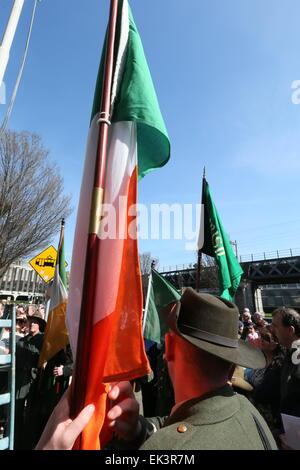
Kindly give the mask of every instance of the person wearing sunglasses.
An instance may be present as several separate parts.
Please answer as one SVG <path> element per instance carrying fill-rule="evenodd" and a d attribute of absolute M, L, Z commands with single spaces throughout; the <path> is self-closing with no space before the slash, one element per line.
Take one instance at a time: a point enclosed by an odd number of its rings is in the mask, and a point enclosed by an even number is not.
<path fill-rule="evenodd" d="M 280 416 L 279 412 L 280 402 L 280 378 L 282 366 L 287 351 L 280 345 L 277 338 L 274 334 L 271 326 L 268 325 L 260 329 L 260 348 L 266 358 L 266 367 L 255 371 L 246 368 L 245 375 L 245 379 L 254 387 L 250 397 L 252 402 L 264 417 L 275 436 L 277 435 L 277 430 L 280 424 Z"/>
<path fill-rule="evenodd" d="M 268 323 L 264 320 L 263 315 L 259 312 L 255 312 L 253 316 L 253 321 L 257 330 L 259 330 L 264 327 L 267 326 Z"/>

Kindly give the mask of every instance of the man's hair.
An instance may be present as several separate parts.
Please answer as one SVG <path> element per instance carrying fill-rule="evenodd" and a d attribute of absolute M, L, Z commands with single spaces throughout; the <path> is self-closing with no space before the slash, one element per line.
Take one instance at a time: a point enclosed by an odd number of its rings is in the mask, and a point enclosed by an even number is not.
<path fill-rule="evenodd" d="M 37 310 L 37 306 L 34 304 L 28 304 L 25 309 L 25 312 L 28 313 L 30 308 L 31 306 L 31 308 L 34 312 L 34 314 Z"/>
<path fill-rule="evenodd" d="M 285 327 L 292 326 L 295 328 L 295 333 L 297 337 L 300 337 L 300 314 L 295 310 L 290 308 L 284 307 L 279 307 L 273 311 L 272 315 L 273 317 L 278 314 L 280 314 L 281 315 L 282 323 Z"/>

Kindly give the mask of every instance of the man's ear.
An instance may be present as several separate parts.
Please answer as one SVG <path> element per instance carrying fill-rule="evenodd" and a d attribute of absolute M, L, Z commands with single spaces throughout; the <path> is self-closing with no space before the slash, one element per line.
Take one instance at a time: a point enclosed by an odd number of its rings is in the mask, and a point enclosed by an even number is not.
<path fill-rule="evenodd" d="M 172 333 L 167 333 L 165 336 L 165 358 L 167 361 L 171 361 L 174 360 L 174 339 Z"/>
<path fill-rule="evenodd" d="M 295 327 L 291 325 L 287 328 L 289 328 L 289 332 L 291 336 L 295 336 Z"/>

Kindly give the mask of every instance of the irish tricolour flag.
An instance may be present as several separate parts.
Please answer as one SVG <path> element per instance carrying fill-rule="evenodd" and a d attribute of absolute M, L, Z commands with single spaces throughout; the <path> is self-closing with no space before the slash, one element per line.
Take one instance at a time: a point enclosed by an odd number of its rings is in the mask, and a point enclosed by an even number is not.
<path fill-rule="evenodd" d="M 51 289 L 51 296 L 47 321 L 44 337 L 43 345 L 39 359 L 39 367 L 43 367 L 52 357 L 62 349 L 69 344 L 69 337 L 66 325 L 67 295 L 67 282 L 65 266 L 64 244 L 63 225 L 58 250 L 54 277 Z"/>
<path fill-rule="evenodd" d="M 100 66 L 89 133 L 73 251 L 68 310 L 68 326 L 74 358 L 79 338 L 86 334 L 84 324 L 79 328 L 80 310 L 92 308 L 93 319 L 91 336 L 84 348 L 86 359 L 82 368 L 87 375 L 84 404 L 94 403 L 97 411 L 81 437 L 80 449 L 101 449 L 105 443 L 103 424 L 106 411 L 106 383 L 122 380 L 131 380 L 147 374 L 150 370 L 144 348 L 142 333 L 142 292 L 136 232 L 137 181 L 153 169 L 163 166 L 169 159 L 170 145 L 139 35 L 126 0 L 119 0 L 117 25 L 115 41 L 114 68 L 111 98 L 111 123 L 109 127 L 108 148 L 101 219 L 93 245 L 93 259 L 87 259 L 92 267 L 93 298 L 81 298 L 85 279 L 84 269 L 87 255 L 87 245 L 90 229 L 89 225 L 91 209 L 95 204 L 94 178 L 99 129 L 99 114 L 103 83 L 103 60 Z"/>

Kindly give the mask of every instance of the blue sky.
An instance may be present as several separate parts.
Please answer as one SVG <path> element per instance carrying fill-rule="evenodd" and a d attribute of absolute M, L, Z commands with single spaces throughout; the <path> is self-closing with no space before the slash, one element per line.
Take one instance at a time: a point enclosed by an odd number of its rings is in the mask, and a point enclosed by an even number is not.
<path fill-rule="evenodd" d="M 201 195 L 201 179 L 203 166 L 224 227 L 232 240 L 237 240 L 239 255 L 300 248 L 299 180 L 300 160 L 300 106 L 292 103 L 292 81 L 300 79 L 299 31 L 300 3 L 296 0 L 242 0 L 150 0 L 130 0 L 131 6 L 142 40 L 171 142 L 171 159 L 165 167 L 146 176 L 139 186 L 139 202 L 146 204 L 157 203 L 199 203 Z M 41 135 L 45 146 L 51 150 L 51 158 L 58 163 L 65 182 L 65 192 L 72 195 L 74 212 L 66 224 L 66 257 L 70 261 L 89 121 L 97 72 L 108 15 L 109 0 L 44 0 L 38 6 L 29 54 L 10 124 L 11 129 L 35 131 Z M 140 252 L 149 252 L 158 259 L 161 268 L 195 262 L 195 253 L 185 250 L 185 240 L 141 240 Z M 11 57 L 5 77 L 8 97 L 12 91 L 24 47 L 33 0 L 26 1 L 11 53 Z M 4 29 L 13 0 L 1 0 L 0 32 Z M 0 105 L 0 119 L 7 109 Z"/>

